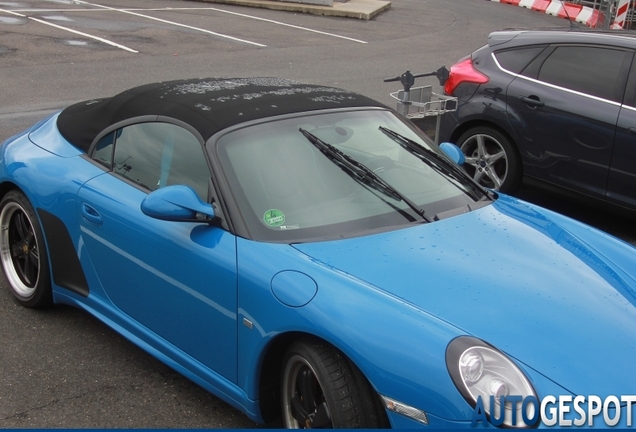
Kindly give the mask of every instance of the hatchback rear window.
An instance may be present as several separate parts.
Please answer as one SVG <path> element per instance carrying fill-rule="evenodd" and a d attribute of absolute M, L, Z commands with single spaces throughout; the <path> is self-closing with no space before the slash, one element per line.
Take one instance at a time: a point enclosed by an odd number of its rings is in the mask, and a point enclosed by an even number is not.
<path fill-rule="evenodd" d="M 535 46 L 531 47 L 517 48 L 496 52 L 495 56 L 500 65 L 505 69 L 516 74 L 521 73 L 530 62 L 545 49 L 546 46 Z"/>

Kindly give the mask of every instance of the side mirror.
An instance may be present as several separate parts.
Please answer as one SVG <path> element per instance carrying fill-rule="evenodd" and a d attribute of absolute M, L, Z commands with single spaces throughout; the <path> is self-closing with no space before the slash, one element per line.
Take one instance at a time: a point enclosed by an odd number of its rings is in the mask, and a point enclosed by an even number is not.
<path fill-rule="evenodd" d="M 442 151 L 447 155 L 456 163 L 461 166 L 465 163 L 465 156 L 459 147 L 449 142 L 442 142 L 439 146 Z"/>
<path fill-rule="evenodd" d="M 190 187 L 182 185 L 173 185 L 156 190 L 147 195 L 141 203 L 141 209 L 144 214 L 156 219 L 172 221 L 206 222 L 215 218 L 215 213 L 213 207 L 209 204 L 202 202 L 194 191 Z"/>

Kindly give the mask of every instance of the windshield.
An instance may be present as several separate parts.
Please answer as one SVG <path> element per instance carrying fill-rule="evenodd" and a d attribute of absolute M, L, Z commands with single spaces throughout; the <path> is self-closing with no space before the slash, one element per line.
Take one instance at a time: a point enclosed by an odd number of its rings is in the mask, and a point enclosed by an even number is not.
<path fill-rule="evenodd" d="M 308 115 L 262 123 L 232 131 L 218 139 L 216 148 L 218 156 L 251 237 L 257 240 L 291 242 L 356 236 L 371 232 L 400 228 L 411 224 L 430 223 L 449 215 L 462 213 L 490 201 L 484 192 L 467 177 L 451 172 L 452 164 L 435 145 L 390 111 L 373 109 Z M 426 149 L 420 154 L 399 143 L 383 129 L 388 129 Z"/>

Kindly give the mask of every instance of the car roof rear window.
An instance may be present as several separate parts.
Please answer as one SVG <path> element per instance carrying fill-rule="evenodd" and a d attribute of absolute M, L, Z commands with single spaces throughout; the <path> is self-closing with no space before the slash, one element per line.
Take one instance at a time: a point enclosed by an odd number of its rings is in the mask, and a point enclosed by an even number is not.
<path fill-rule="evenodd" d="M 510 49 L 496 52 L 495 55 L 500 65 L 505 69 L 516 74 L 521 73 L 529 63 L 541 53 L 546 48 L 545 44 L 540 46 L 536 46 Z"/>

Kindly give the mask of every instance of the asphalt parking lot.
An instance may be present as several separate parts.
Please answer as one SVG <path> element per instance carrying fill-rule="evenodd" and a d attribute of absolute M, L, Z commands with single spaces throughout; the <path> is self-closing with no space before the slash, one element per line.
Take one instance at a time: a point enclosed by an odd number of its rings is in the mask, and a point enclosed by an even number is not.
<path fill-rule="evenodd" d="M 415 72 L 430 71 L 452 63 L 484 43 L 489 32 L 504 27 L 566 26 L 565 20 L 483 0 L 394 0 L 391 9 L 368 21 L 312 15 L 201 2 L 170 0 L 21 0 L 0 2 L 0 142 L 49 114 L 76 101 L 106 96 L 143 83 L 181 78 L 215 76 L 274 76 L 346 88 L 392 105 L 389 93 L 398 89 L 381 80 L 409 69 Z M 37 312 L 17 306 L 2 280 L 0 296 L 0 428 L 248 428 L 257 427 L 243 415 L 150 356 L 84 312 L 66 307 Z M 633 221 L 527 187 L 520 192 L 521 197 L 582 220 L 636 245 L 636 232 Z"/>

